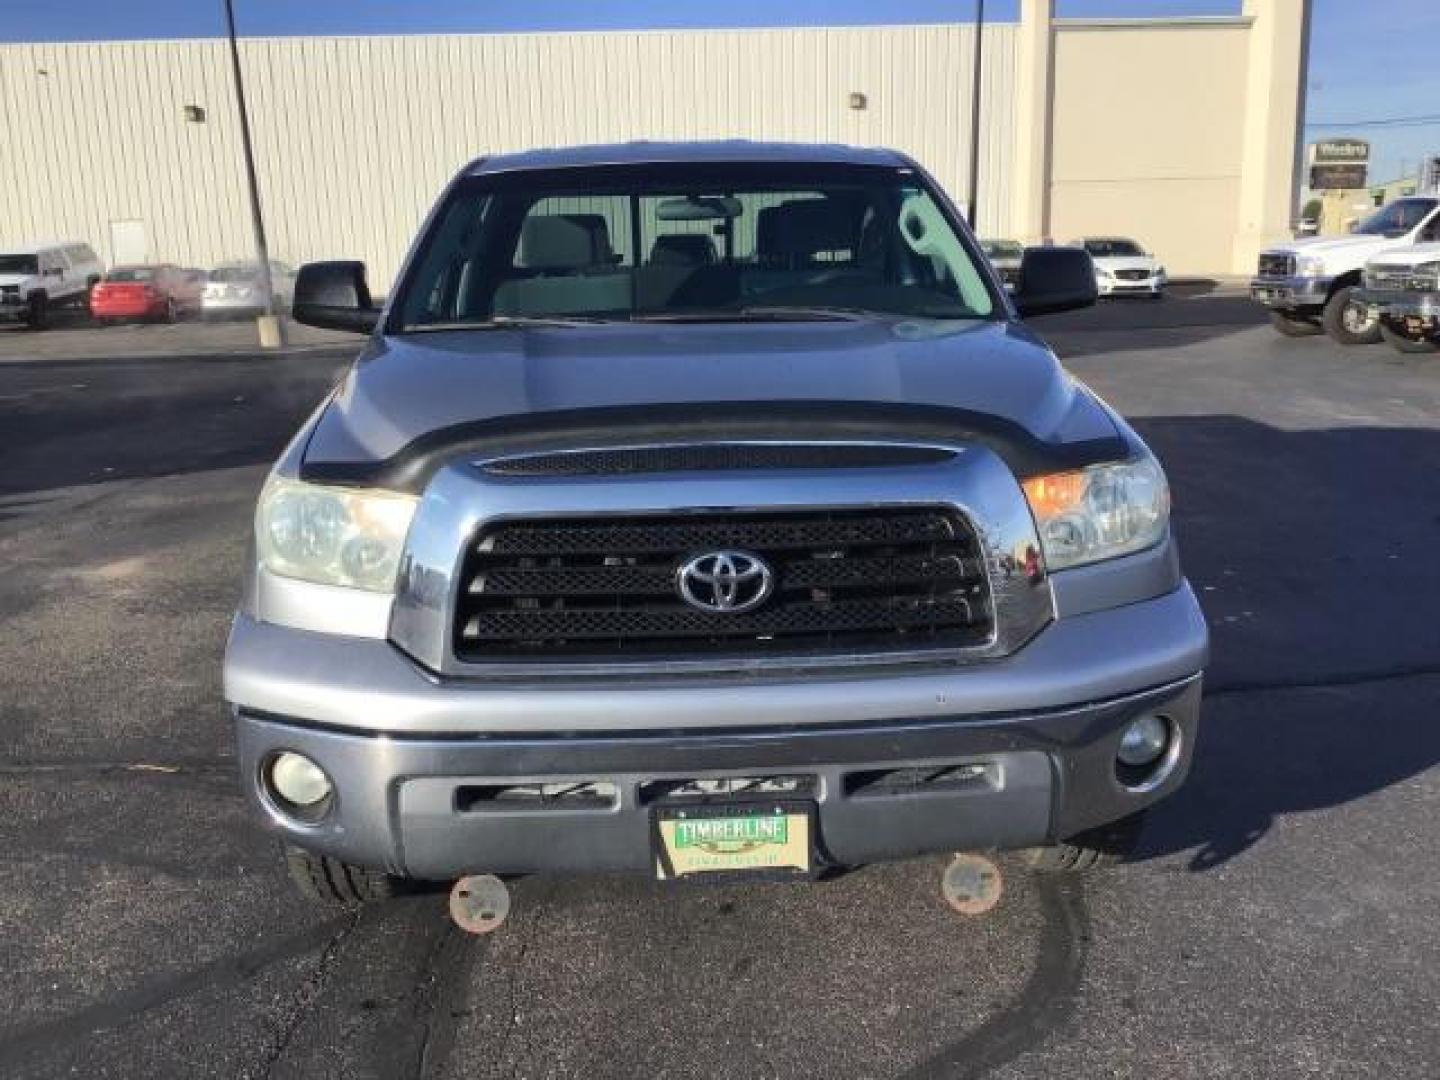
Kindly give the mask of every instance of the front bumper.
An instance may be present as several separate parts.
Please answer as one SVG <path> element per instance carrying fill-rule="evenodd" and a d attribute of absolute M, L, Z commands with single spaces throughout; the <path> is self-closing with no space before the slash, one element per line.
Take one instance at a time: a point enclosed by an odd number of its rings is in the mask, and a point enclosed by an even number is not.
<path fill-rule="evenodd" d="M 1126 279 L 1097 277 L 1097 291 L 1100 296 L 1131 295 L 1142 295 L 1157 296 L 1163 293 L 1167 280 L 1162 274 L 1142 279 Z"/>
<path fill-rule="evenodd" d="M 1411 336 L 1431 336 L 1440 331 L 1440 292 L 1428 292 L 1405 290 L 1379 290 L 1371 289 L 1360 292 L 1359 299 L 1378 317 L 1396 329 Z"/>
<path fill-rule="evenodd" d="M 1130 814 L 1173 791 L 1185 777 L 1194 743 L 1207 641 L 1204 621 L 1188 585 L 1155 599 L 1057 621 L 1021 651 L 1002 661 L 907 674 L 888 672 L 798 678 L 762 677 L 521 685 L 435 679 L 385 642 L 297 631 L 237 618 L 226 660 L 226 696 L 235 706 L 241 771 L 247 794 L 269 825 L 293 842 L 350 862 L 421 878 L 445 878 L 473 872 L 650 869 L 649 793 L 658 781 L 803 774 L 812 781 L 823 858 L 845 865 L 935 851 L 1024 847 L 1049 842 Z M 282 749 L 302 752 L 323 766 L 336 786 L 331 810 L 318 824 L 304 824 L 285 816 L 265 793 L 261 779 L 267 760 Z M 1132 791 L 1115 777 L 1115 749 L 1125 724 L 1147 710 L 1169 717 L 1180 740 L 1172 771 L 1150 789 Z M 614 788 L 610 804 L 575 809 L 474 801 L 467 793 L 514 785 L 598 780 Z M 923 771 L 968 765 L 983 780 L 971 785 L 866 790 L 855 777 L 918 767 Z"/>
<path fill-rule="evenodd" d="M 151 318 L 163 314 L 167 308 L 163 298 L 156 300 L 113 301 L 98 304 L 93 302 L 89 305 L 91 316 L 96 319 L 124 319 Z"/>
<path fill-rule="evenodd" d="M 237 315 L 261 313 L 265 306 L 257 294 L 246 294 L 219 297 L 213 296 L 203 296 L 201 302 L 202 313 L 206 315 Z M 277 306 L 282 306 L 282 298 L 277 295 L 276 300 Z"/>
<path fill-rule="evenodd" d="M 1323 307 L 1334 279 L 1330 277 L 1293 276 L 1289 277 L 1255 277 L 1250 283 L 1250 298 L 1270 309 L 1286 311 L 1298 309 Z"/>

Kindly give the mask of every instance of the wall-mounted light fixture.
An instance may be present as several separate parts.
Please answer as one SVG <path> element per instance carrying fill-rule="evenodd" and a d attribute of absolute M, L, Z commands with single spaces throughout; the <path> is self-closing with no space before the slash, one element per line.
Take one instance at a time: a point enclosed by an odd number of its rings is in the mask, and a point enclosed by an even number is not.
<path fill-rule="evenodd" d="M 206 120 L 206 111 L 204 107 L 196 104 L 188 104 L 183 106 L 183 112 L 185 120 L 192 123 L 204 123 Z"/>
<path fill-rule="evenodd" d="M 868 100 L 866 94 L 859 92 L 851 92 L 848 97 L 848 105 L 851 110 L 863 110 L 867 108 L 868 104 Z"/>

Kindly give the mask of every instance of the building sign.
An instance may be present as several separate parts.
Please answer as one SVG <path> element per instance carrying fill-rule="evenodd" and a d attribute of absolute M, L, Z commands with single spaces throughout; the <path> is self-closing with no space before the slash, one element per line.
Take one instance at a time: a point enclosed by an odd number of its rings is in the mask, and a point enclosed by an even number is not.
<path fill-rule="evenodd" d="M 1364 162 L 1356 164 L 1331 163 L 1311 165 L 1309 186 L 1311 190 L 1332 190 L 1363 189 L 1367 188 L 1367 166 Z"/>
<path fill-rule="evenodd" d="M 1370 150 L 1369 143 L 1364 140 L 1352 138 L 1337 138 L 1317 141 L 1312 147 L 1312 164 L 1356 163 L 1363 164 L 1368 163 Z"/>
<path fill-rule="evenodd" d="M 1370 146 L 1366 140 L 1344 137 L 1316 141 L 1310 148 L 1310 179 L 1309 186 L 1311 190 L 1363 189 L 1368 186 L 1368 165 Z"/>

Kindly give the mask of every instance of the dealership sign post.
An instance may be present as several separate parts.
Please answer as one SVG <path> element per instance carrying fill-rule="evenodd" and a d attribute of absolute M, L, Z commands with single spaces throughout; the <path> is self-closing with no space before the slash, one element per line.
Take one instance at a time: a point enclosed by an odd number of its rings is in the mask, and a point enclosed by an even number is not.
<path fill-rule="evenodd" d="M 1312 143 L 1310 150 L 1310 189 L 1315 190 L 1351 190 L 1367 188 L 1370 147 L 1368 141 L 1352 138 L 1331 138 Z"/>

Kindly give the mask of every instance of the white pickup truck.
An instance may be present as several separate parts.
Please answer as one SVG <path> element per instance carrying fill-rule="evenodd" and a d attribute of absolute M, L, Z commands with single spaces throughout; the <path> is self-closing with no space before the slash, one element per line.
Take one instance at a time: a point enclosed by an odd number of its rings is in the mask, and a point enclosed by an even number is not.
<path fill-rule="evenodd" d="M 0 248 L 0 321 L 21 321 L 34 330 L 46 328 L 50 311 L 61 306 L 84 306 L 90 290 L 104 274 L 104 267 L 91 247 L 83 242 L 70 241 Z"/>
<path fill-rule="evenodd" d="M 1378 321 L 1383 338 L 1399 351 L 1407 353 L 1432 353 L 1440 351 L 1440 243 L 1433 242 L 1411 247 L 1386 251 L 1367 262 L 1364 271 L 1365 287 L 1362 298 Z"/>
<path fill-rule="evenodd" d="M 1440 197 L 1405 197 L 1388 204 L 1358 224 L 1349 236 L 1300 239 L 1266 249 L 1259 255 L 1257 276 L 1251 282 L 1251 298 L 1269 308 L 1274 329 L 1288 336 L 1302 336 L 1324 332 L 1342 344 L 1368 344 L 1381 340 L 1381 324 L 1371 305 L 1361 297 L 1363 271 L 1367 261 L 1384 252 L 1440 240 Z"/>

